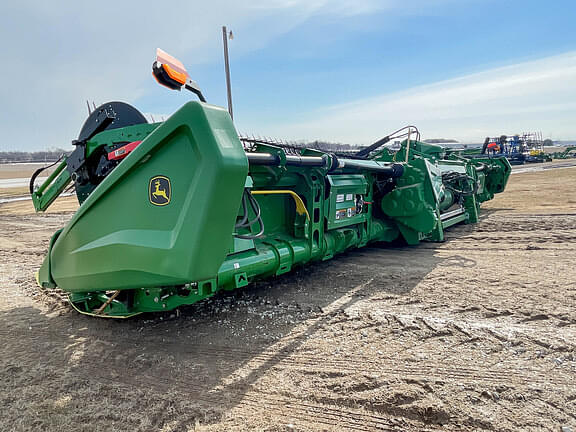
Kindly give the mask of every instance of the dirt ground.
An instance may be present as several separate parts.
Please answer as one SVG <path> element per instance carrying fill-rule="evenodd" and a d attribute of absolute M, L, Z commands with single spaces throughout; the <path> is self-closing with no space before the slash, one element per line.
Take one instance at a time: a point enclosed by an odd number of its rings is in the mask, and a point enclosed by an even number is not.
<path fill-rule="evenodd" d="M 518 431 L 576 429 L 576 167 L 513 175 L 506 193 L 486 204 L 480 224 L 452 227 L 444 244 L 424 243 L 416 247 L 372 247 L 351 251 L 330 261 L 307 266 L 292 273 L 170 313 L 117 321 L 83 317 L 36 288 L 33 274 L 42 261 L 51 234 L 68 220 L 74 205 L 66 200 L 54 213 L 31 215 L 29 202 L 0 205 L 0 247 L 3 255 L 0 271 L 0 431 L 228 431 L 235 430 L 278 431 L 428 431 Z"/>
<path fill-rule="evenodd" d="M 0 179 L 27 178 L 31 176 L 33 172 L 40 168 L 45 167 L 52 165 L 52 163 L 11 163 L 7 164 L 0 164 Z M 54 166 L 45 169 L 42 174 L 44 176 L 51 174 L 55 170 L 56 166 Z"/>

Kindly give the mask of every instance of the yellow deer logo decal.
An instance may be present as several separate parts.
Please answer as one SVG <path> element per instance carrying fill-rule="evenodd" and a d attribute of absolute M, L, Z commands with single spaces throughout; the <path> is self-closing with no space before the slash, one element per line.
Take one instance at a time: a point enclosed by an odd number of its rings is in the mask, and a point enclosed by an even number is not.
<path fill-rule="evenodd" d="M 149 200 L 153 205 L 162 206 L 166 205 L 170 203 L 171 195 L 171 186 L 169 178 L 164 176 L 156 176 L 151 179 L 149 185 Z"/>

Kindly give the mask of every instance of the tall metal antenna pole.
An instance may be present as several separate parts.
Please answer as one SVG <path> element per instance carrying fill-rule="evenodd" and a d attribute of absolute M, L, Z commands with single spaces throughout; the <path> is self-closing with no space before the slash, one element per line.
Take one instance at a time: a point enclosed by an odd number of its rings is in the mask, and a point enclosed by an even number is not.
<path fill-rule="evenodd" d="M 224 53 L 225 67 L 227 88 L 228 108 L 229 113 L 233 121 L 232 93 L 231 92 L 230 70 L 229 66 L 228 42 L 228 34 L 226 26 L 222 26 L 223 41 Z"/>

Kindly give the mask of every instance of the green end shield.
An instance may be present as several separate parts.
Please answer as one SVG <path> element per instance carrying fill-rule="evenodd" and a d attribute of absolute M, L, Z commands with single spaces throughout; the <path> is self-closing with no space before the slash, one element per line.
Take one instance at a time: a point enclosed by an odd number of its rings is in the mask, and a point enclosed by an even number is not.
<path fill-rule="evenodd" d="M 43 268 L 50 268 L 49 277 L 63 290 L 73 293 L 106 290 L 120 290 L 181 284 L 215 278 L 229 248 L 248 169 L 247 158 L 227 111 L 221 108 L 190 101 L 153 132 L 95 189 L 54 242 Z"/>

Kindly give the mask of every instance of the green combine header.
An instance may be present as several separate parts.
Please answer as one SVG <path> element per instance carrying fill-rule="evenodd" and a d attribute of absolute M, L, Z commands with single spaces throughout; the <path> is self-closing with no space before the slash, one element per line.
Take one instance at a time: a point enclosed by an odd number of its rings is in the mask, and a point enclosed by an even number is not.
<path fill-rule="evenodd" d="M 144 312 L 166 311 L 213 296 L 217 291 L 241 288 L 253 281 L 280 275 L 309 262 L 329 259 L 340 252 L 372 243 L 402 240 L 413 246 L 422 241 L 443 241 L 445 229 L 457 223 L 477 223 L 480 204 L 504 190 L 511 169 L 506 157 L 467 158 L 446 152 L 439 146 L 422 143 L 414 126 L 403 128 L 355 154 L 343 155 L 311 149 L 285 146 L 257 139 L 240 139 L 227 110 L 207 103 L 181 63 L 159 50 L 152 72 L 160 83 L 172 89 L 186 88 L 197 94 L 201 102 L 188 102 L 164 122 L 151 124 L 134 108 L 118 101 L 105 104 L 91 112 L 74 144 L 75 149 L 38 188 L 32 177 L 30 188 L 36 211 L 44 211 L 65 189 L 74 186 L 80 207 L 66 226 L 53 235 L 46 258 L 38 273 L 38 284 L 47 289 L 59 288 L 69 294 L 70 303 L 80 312 L 103 317 L 128 317 Z M 392 139 L 404 139 L 398 152 L 391 152 L 383 145 Z"/>

